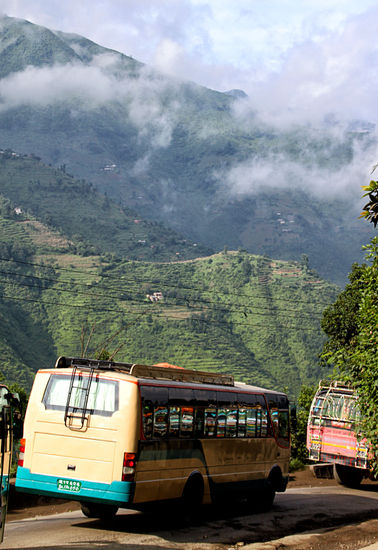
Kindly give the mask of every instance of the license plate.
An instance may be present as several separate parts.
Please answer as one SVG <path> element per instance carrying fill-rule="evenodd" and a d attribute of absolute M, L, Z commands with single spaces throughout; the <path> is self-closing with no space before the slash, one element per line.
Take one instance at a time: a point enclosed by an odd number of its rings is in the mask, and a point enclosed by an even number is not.
<path fill-rule="evenodd" d="M 77 481 L 69 479 L 58 479 L 57 482 L 57 489 L 63 491 L 75 492 L 75 493 L 80 491 L 82 483 L 79 481 Z"/>

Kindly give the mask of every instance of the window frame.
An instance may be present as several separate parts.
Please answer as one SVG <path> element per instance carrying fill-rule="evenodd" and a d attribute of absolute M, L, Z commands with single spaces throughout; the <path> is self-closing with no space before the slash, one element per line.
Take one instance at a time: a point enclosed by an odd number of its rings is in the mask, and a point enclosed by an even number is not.
<path fill-rule="evenodd" d="M 203 388 L 193 388 L 174 386 L 166 386 L 147 384 L 140 384 L 142 408 L 149 402 L 155 406 L 167 406 L 167 430 L 160 436 L 156 434 L 154 428 L 155 416 L 153 416 L 153 428 L 146 434 L 144 417 L 142 413 L 142 433 L 145 438 L 157 440 L 165 439 L 264 439 L 276 436 L 273 428 L 270 410 L 268 406 L 267 399 L 263 393 L 254 393 Z M 182 428 L 183 412 L 188 407 L 193 409 L 192 428 L 187 435 Z M 179 415 L 179 429 L 171 430 L 170 410 Z M 282 396 L 274 396 L 278 402 Z M 232 418 L 232 423 L 228 420 Z"/>
<path fill-rule="evenodd" d="M 50 375 L 46 385 L 44 391 L 41 401 L 45 408 L 45 410 L 64 411 L 66 410 L 68 397 L 69 385 L 72 374 L 66 374 L 54 373 Z M 106 384 L 113 385 L 115 389 L 114 396 L 114 410 L 110 411 L 99 409 L 94 409 L 88 406 L 86 408 L 87 414 L 109 417 L 113 416 L 113 414 L 119 411 L 119 380 L 112 380 L 98 376 L 92 378 L 91 385 L 94 381 L 96 382 Z M 56 380 L 63 380 L 63 379 L 68 381 L 67 395 L 65 396 L 66 401 L 64 405 L 48 404 L 48 398 L 50 395 L 51 387 Z M 68 408 L 69 412 L 75 411 L 75 409 L 81 410 L 83 407 L 76 407 L 70 404 Z"/>

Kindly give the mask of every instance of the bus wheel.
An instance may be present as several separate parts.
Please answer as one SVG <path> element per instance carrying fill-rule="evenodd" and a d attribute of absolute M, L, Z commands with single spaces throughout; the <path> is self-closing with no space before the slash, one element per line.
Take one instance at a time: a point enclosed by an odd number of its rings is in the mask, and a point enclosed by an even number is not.
<path fill-rule="evenodd" d="M 113 518 L 116 514 L 118 510 L 118 507 L 110 505 L 103 504 L 91 503 L 86 502 L 86 503 L 81 502 L 81 508 L 82 512 L 86 517 L 91 518 L 95 518 L 105 520 L 109 520 Z"/>
<path fill-rule="evenodd" d="M 351 488 L 357 488 L 360 484 L 362 480 L 363 476 L 363 472 L 356 468 L 339 464 L 334 464 L 334 478 L 338 483 Z"/>
<path fill-rule="evenodd" d="M 204 492 L 204 483 L 201 474 L 195 474 L 190 476 L 186 483 L 182 496 L 182 506 L 183 518 L 185 522 L 189 522 L 198 519 L 200 515 Z"/>

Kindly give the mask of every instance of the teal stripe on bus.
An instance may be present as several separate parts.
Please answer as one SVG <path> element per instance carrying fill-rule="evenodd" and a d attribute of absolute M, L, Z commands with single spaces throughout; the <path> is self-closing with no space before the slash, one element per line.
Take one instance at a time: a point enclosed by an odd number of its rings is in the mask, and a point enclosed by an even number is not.
<path fill-rule="evenodd" d="M 78 479 L 71 479 L 69 480 L 81 484 L 79 491 L 75 492 L 57 489 L 58 481 L 62 477 L 30 473 L 30 469 L 22 467 L 18 467 L 15 486 L 17 491 L 48 496 L 57 498 L 102 503 L 111 505 L 122 506 L 133 503 L 135 488 L 135 483 L 131 482 L 114 481 L 110 484 L 94 482 Z"/>

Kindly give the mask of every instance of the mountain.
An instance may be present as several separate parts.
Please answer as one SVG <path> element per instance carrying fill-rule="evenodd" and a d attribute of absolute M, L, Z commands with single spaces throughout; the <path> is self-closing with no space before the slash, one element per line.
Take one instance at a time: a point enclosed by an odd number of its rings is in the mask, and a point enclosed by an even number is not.
<path fill-rule="evenodd" d="M 321 278 L 309 268 L 305 259 L 300 263 L 275 260 L 241 251 L 228 251 L 200 258 L 166 262 L 152 262 L 125 260 L 110 254 L 96 255 L 90 253 L 92 247 L 81 240 L 79 247 L 71 238 L 70 219 L 66 212 L 66 224 L 58 230 L 53 227 L 54 215 L 48 225 L 4 197 L 0 197 L 0 340 L 1 372 L 8 383 L 17 382 L 29 390 L 36 370 L 52 366 L 57 356 L 92 356 L 104 349 L 126 362 L 155 363 L 166 361 L 189 368 L 232 373 L 239 380 L 273 388 L 287 389 L 292 397 L 296 396 L 302 383 L 315 383 L 322 373 L 317 361 L 324 337 L 320 329 L 320 320 L 323 309 L 334 301 L 339 289 Z M 71 197 L 71 189 L 62 190 L 61 201 L 64 205 L 64 193 Z M 64 228 L 68 228 L 70 236 L 64 234 Z"/>
<path fill-rule="evenodd" d="M 356 123 L 346 131 L 340 131 L 328 121 L 320 128 L 299 127 L 279 130 L 261 122 L 258 113 L 246 109 L 246 95 L 239 90 L 222 93 L 160 74 L 130 57 L 102 47 L 81 36 L 54 31 L 18 19 L 3 17 L 0 22 L 0 64 L 1 70 L 0 147 L 24 153 L 32 153 L 58 169 L 62 167 L 83 182 L 83 194 L 90 184 L 122 207 L 134 211 L 137 218 L 162 223 L 192 242 L 217 250 L 227 247 L 287 260 L 298 260 L 306 253 L 312 266 L 323 276 L 343 286 L 352 263 L 362 259 L 361 245 L 370 239 L 372 230 L 358 219 L 359 205 L 353 195 L 341 190 L 330 195 L 316 189 L 316 181 L 321 180 L 321 187 L 338 189 L 341 166 L 348 180 L 348 167 L 354 164 L 356 151 L 366 152 L 375 139 L 370 128 Z M 163 259 L 157 252 L 155 259 Z"/>
<path fill-rule="evenodd" d="M 67 251 L 89 255 L 95 253 L 104 254 L 112 254 L 118 257 L 143 260 L 153 260 L 157 258 L 167 261 L 192 258 L 210 253 L 210 249 L 189 241 L 158 222 L 149 222 L 141 218 L 131 210 L 120 206 L 106 196 L 101 194 L 89 183 L 84 180 L 78 180 L 66 172 L 64 165 L 58 169 L 43 164 L 38 157 L 0 150 L 0 191 L 4 201 L 3 210 L 22 221 L 32 216 L 38 223 L 25 222 L 24 226 L 25 230 L 38 232 L 39 222 L 63 235 Z"/>

